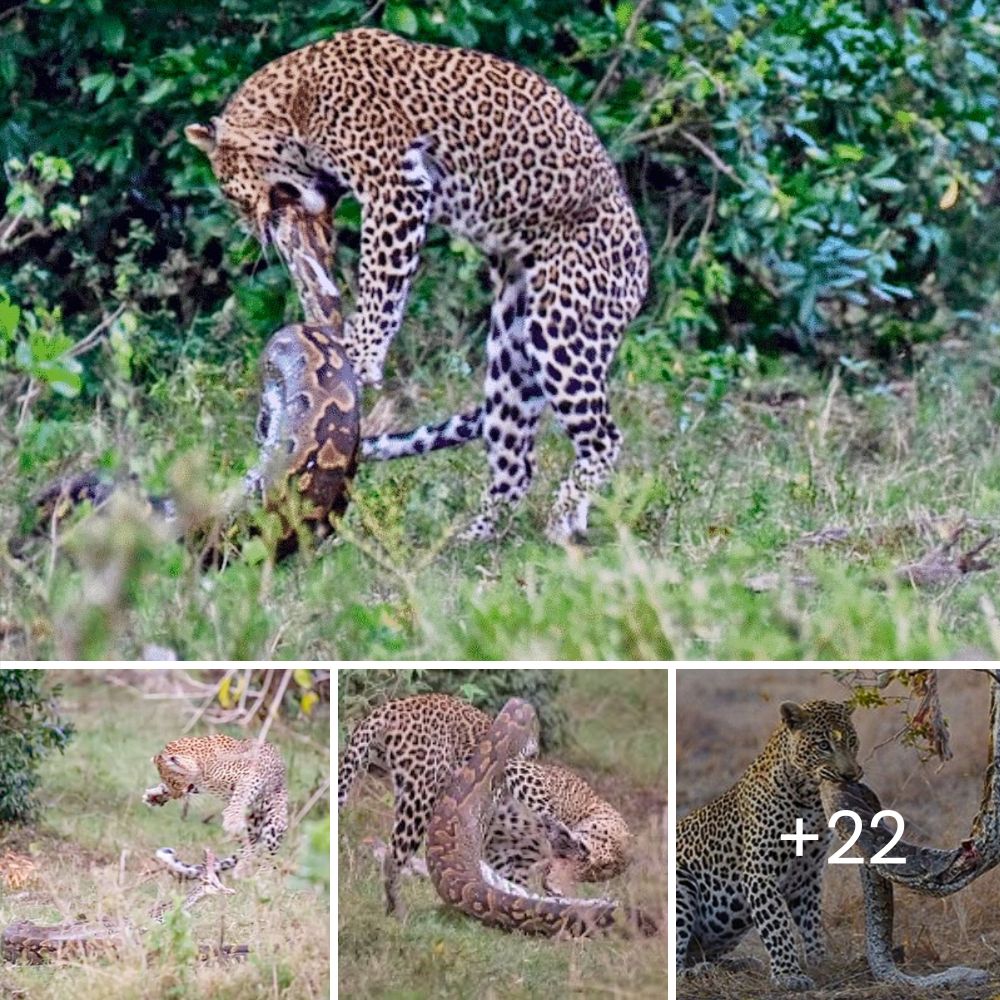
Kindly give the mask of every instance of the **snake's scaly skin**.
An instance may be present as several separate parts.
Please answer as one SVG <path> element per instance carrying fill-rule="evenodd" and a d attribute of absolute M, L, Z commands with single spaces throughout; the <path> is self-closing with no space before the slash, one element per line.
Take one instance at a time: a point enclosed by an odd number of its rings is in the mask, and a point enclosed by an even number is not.
<path fill-rule="evenodd" d="M 282 532 L 275 551 L 279 559 L 298 548 L 298 523 L 303 523 L 321 538 L 331 531 L 333 519 L 343 514 L 348 504 L 348 487 L 356 471 L 360 434 L 360 398 L 355 374 L 340 343 L 343 321 L 339 293 L 328 273 L 333 233 L 329 219 L 310 215 L 294 201 L 275 206 L 269 221 L 269 238 L 277 246 L 293 278 L 304 308 L 305 322 L 286 325 L 271 336 L 261 357 L 262 385 L 256 432 L 261 447 L 258 462 L 245 478 L 245 495 L 263 495 L 266 507 L 281 516 Z M 93 471 L 59 478 L 34 498 L 43 529 L 63 519 L 74 507 L 88 500 L 96 509 L 106 503 L 121 486 Z M 152 509 L 170 522 L 176 521 L 176 510 L 170 497 L 147 497 Z M 206 554 L 207 564 L 216 562 L 214 549 Z"/>
<path fill-rule="evenodd" d="M 944 897 L 962 889 L 1000 863 L 1000 680 L 995 673 L 991 677 L 989 756 L 979 811 L 973 822 L 970 837 L 955 848 L 948 850 L 915 845 L 902 839 L 894 845 L 888 856 L 905 858 L 902 864 L 872 863 L 872 857 L 889 843 L 893 836 L 885 826 L 871 827 L 872 818 L 882 809 L 877 795 L 866 784 L 822 781 L 820 791 L 828 817 L 844 809 L 858 814 L 862 829 L 852 850 L 864 860 L 860 870 L 865 903 L 867 951 L 870 969 L 877 980 L 924 988 L 982 983 L 992 978 L 987 971 L 959 966 L 923 976 L 907 975 L 896 966 L 892 956 L 894 882 L 921 894 Z M 841 818 L 835 830 L 844 840 L 853 832 L 853 823 Z"/>
<path fill-rule="evenodd" d="M 650 918 L 608 899 L 585 900 L 543 896 L 530 893 L 498 876 L 483 860 L 483 840 L 495 786 L 501 779 L 506 763 L 533 738 L 537 740 L 538 722 L 533 706 L 518 698 L 508 701 L 469 759 L 458 769 L 436 803 L 427 836 L 427 867 L 435 888 L 445 901 L 490 927 L 546 936 L 581 937 L 616 929 L 626 931 L 632 920 L 644 934 L 656 934 L 656 926 Z"/>
<path fill-rule="evenodd" d="M 293 485 L 302 502 L 300 517 L 321 537 L 331 529 L 331 518 L 343 514 L 348 502 L 348 486 L 356 471 L 360 429 L 359 390 L 354 372 L 340 341 L 343 321 L 339 292 L 326 271 L 331 255 L 332 230 L 328 218 L 310 215 L 293 201 L 272 212 L 268 235 L 281 254 L 294 279 L 307 321 L 283 327 L 270 338 L 261 358 L 262 387 L 256 434 L 262 447 L 258 464 L 246 477 L 250 487 L 261 484 L 270 508 L 282 510 L 288 499 L 288 483 Z M 293 543 L 294 524 L 289 521 L 283 543 Z"/>

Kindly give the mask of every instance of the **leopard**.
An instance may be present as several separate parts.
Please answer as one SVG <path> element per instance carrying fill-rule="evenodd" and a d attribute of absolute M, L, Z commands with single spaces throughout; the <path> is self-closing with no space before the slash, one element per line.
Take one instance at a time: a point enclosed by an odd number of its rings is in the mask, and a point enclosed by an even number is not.
<path fill-rule="evenodd" d="M 439 225 L 482 250 L 488 263 L 493 293 L 488 326 L 483 403 L 440 423 L 364 439 L 362 457 L 379 460 L 417 455 L 478 440 L 485 444 L 489 478 L 478 512 L 460 535 L 466 541 L 492 539 L 533 483 L 538 422 L 548 407 L 574 447 L 572 466 L 556 491 L 546 529 L 549 540 L 564 543 L 586 534 L 591 497 L 610 479 L 621 450 L 621 434 L 610 414 L 608 372 L 626 326 L 637 316 L 648 289 L 649 253 L 642 229 L 619 172 L 587 119 L 558 88 L 536 73 L 492 54 L 415 42 L 378 29 L 359 27 L 282 55 L 250 75 L 209 124 L 193 123 L 185 128 L 186 138 L 207 155 L 222 193 L 244 225 L 267 246 L 275 241 L 267 223 L 276 200 L 294 200 L 314 215 L 329 213 L 344 195 L 354 196 L 362 209 L 357 307 L 345 320 L 344 345 L 361 385 L 381 386 L 388 347 L 402 324 L 406 303 L 430 224 Z"/>
<path fill-rule="evenodd" d="M 568 895 L 572 883 L 605 881 L 624 871 L 631 860 L 632 838 L 626 822 L 612 806 L 599 797 L 579 775 L 562 765 L 538 761 L 539 743 L 533 739 L 507 765 L 484 830 L 484 860 L 498 875 L 526 889 L 539 881 L 550 895 Z M 437 693 L 416 695 L 383 703 L 366 716 L 354 729 L 347 742 L 338 774 L 338 807 L 343 808 L 357 776 L 367 770 L 389 778 L 394 791 L 394 825 L 389 849 L 383 857 L 382 868 L 387 913 L 401 916 L 405 911 L 398 892 L 399 878 L 424 841 L 437 799 L 456 771 L 466 762 L 492 725 L 492 717 L 465 700 L 452 695 Z"/>
<path fill-rule="evenodd" d="M 797 942 L 800 936 L 807 963 L 818 962 L 826 952 L 820 915 L 822 879 L 831 836 L 820 794 L 820 780 L 857 782 L 863 774 L 857 760 L 858 740 L 850 703 L 811 700 L 802 704 L 787 702 L 780 704 L 780 722 L 759 755 L 727 793 L 682 818 L 677 827 L 676 885 L 677 974 L 704 970 L 731 951 L 750 930 L 756 928 L 769 956 L 771 980 L 785 991 L 813 990 L 815 982 L 803 971 Z M 795 842 L 780 838 L 796 831 L 796 820 L 801 816 L 804 832 L 819 837 L 803 843 L 803 855 L 797 858 Z"/>
<path fill-rule="evenodd" d="M 284 763 L 278 749 L 272 744 L 249 739 L 239 740 L 221 732 L 204 736 L 184 737 L 170 742 L 151 759 L 162 781 L 144 792 L 142 801 L 152 808 L 191 794 L 212 793 L 226 802 L 222 820 L 223 832 L 241 842 L 241 851 L 214 861 L 215 873 L 237 868 L 237 875 L 249 866 L 252 852 L 262 846 L 272 855 L 276 854 L 288 829 L 288 794 Z M 156 851 L 156 859 L 182 879 L 205 879 L 205 866 L 182 863 L 173 848 L 165 847 Z"/>

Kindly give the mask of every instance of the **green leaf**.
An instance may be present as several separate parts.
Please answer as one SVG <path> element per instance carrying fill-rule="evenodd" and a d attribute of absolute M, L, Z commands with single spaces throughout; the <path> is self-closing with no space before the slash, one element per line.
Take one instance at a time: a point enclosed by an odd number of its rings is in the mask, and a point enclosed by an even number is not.
<path fill-rule="evenodd" d="M 262 564 L 267 558 L 268 554 L 268 550 L 266 545 L 262 539 L 258 537 L 254 537 L 247 540 L 243 545 L 241 552 L 241 556 L 242 562 L 252 566 Z"/>
<path fill-rule="evenodd" d="M 865 150 L 859 146 L 845 143 L 835 143 L 833 146 L 833 153 L 840 159 L 849 162 L 857 162 L 863 160 L 865 156 Z"/>
<path fill-rule="evenodd" d="M 82 379 L 79 371 L 58 363 L 53 362 L 36 369 L 36 376 L 46 383 L 54 392 L 68 398 L 72 398 L 78 395 L 82 386 Z"/>
<path fill-rule="evenodd" d="M 176 86 L 175 80 L 171 79 L 163 79 L 156 83 L 139 98 L 140 102 L 148 105 L 155 104 L 174 91 Z"/>
<path fill-rule="evenodd" d="M 418 20 L 412 8 L 405 4 L 389 3 L 383 17 L 383 25 L 388 29 L 408 35 L 415 35 L 419 28 Z"/>
<path fill-rule="evenodd" d="M 12 303 L 7 293 L 0 293 L 0 334 L 6 341 L 13 341 L 15 332 L 20 320 L 21 308 Z"/>
<path fill-rule="evenodd" d="M 102 43 L 107 50 L 115 52 L 122 50 L 125 39 L 125 27 L 121 20 L 114 16 L 105 14 L 97 19 L 97 25 Z"/>
<path fill-rule="evenodd" d="M 989 130 L 985 124 L 978 121 L 971 120 L 966 122 L 966 126 L 969 132 L 975 140 L 982 143 L 988 142 L 990 137 Z"/>
<path fill-rule="evenodd" d="M 893 177 L 877 177 L 875 178 L 865 179 L 868 186 L 882 192 L 889 193 L 899 193 L 906 190 L 906 184 L 902 181 Z"/>
<path fill-rule="evenodd" d="M 622 0 L 615 6 L 614 15 L 616 24 L 620 32 L 624 33 L 630 22 L 634 12 L 634 4 L 628 0 Z"/>

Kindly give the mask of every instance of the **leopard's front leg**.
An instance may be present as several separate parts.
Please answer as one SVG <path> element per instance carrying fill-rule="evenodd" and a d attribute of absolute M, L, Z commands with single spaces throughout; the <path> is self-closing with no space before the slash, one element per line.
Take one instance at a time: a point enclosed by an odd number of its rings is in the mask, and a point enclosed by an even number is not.
<path fill-rule="evenodd" d="M 393 338 L 401 326 L 411 282 L 418 265 L 433 207 L 437 170 L 423 141 L 418 139 L 403 153 L 400 174 L 393 182 L 379 184 L 361 196 L 362 216 L 358 304 L 356 312 L 345 320 L 344 345 L 361 385 L 381 385 L 386 354 Z"/>
<path fill-rule="evenodd" d="M 250 815 L 259 792 L 253 777 L 238 779 L 230 799 L 222 814 L 222 824 L 224 832 L 240 843 L 239 858 L 234 875 L 238 877 L 245 877 L 249 872 L 254 844 L 251 837 Z"/>

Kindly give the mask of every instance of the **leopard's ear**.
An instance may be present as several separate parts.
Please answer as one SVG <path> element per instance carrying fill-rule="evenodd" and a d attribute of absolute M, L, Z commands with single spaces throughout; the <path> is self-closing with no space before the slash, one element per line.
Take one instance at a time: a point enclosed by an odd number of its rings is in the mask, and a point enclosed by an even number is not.
<path fill-rule="evenodd" d="M 193 123 L 186 126 L 184 130 L 185 136 L 189 142 L 207 154 L 211 154 L 216 146 L 216 130 L 214 121 L 208 125 Z"/>
<path fill-rule="evenodd" d="M 780 711 L 782 719 L 787 727 L 791 730 L 799 729 L 806 722 L 807 714 L 800 705 L 793 702 L 783 702 L 780 706 Z"/>

